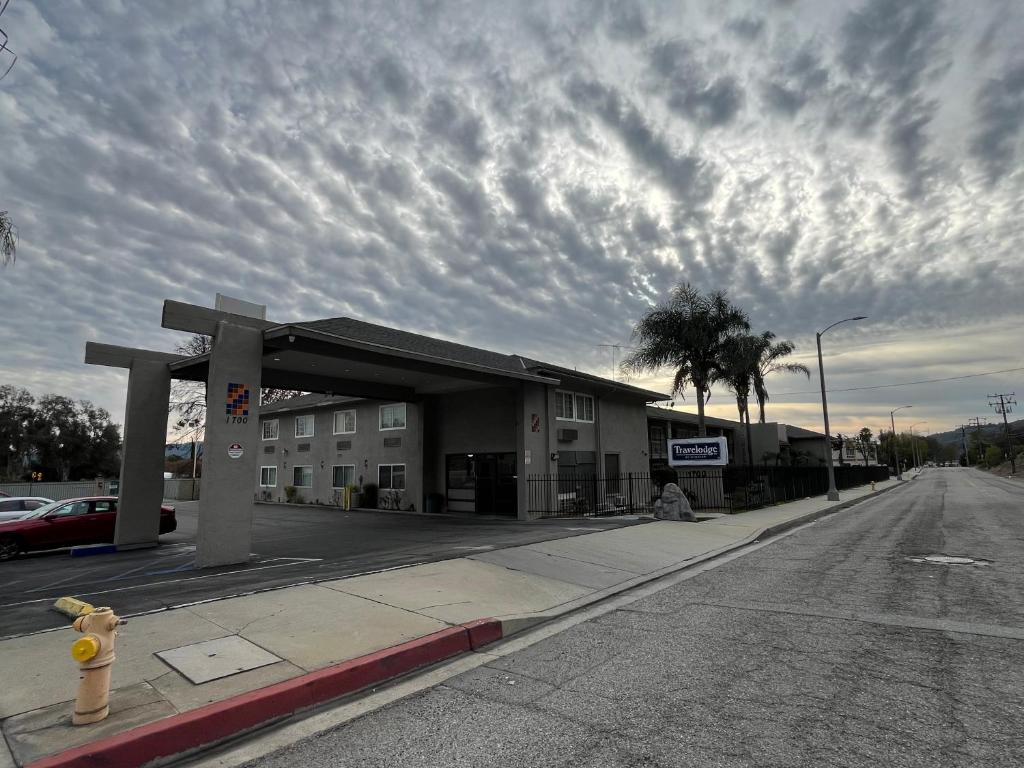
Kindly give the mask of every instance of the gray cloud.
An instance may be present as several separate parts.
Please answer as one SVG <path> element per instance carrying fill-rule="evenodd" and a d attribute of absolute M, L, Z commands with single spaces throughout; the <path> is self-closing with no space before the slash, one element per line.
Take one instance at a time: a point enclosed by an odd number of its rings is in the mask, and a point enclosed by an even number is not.
<path fill-rule="evenodd" d="M 124 405 L 121 375 L 80 365 L 86 339 L 170 349 L 180 336 L 159 330 L 159 301 L 166 297 L 206 304 L 217 290 L 266 303 L 275 319 L 347 315 L 600 371 L 610 362 L 595 343 L 627 341 L 635 318 L 679 280 L 727 290 L 764 326 L 807 345 L 838 309 L 871 315 L 873 338 L 904 329 L 956 328 L 966 318 L 993 323 L 1020 298 L 1024 277 L 993 266 L 1014 260 L 1024 245 L 1019 222 L 1024 74 L 1014 43 L 1024 13 L 1012 2 L 966 23 L 954 4 L 870 0 L 852 7 L 734 1 L 723 12 L 714 4 L 489 3 L 479 7 L 276 4 L 259 13 L 155 2 L 78 9 L 13 0 L 4 23 L 22 56 L 0 87 L 0 207 L 11 210 L 22 232 L 18 263 L 0 273 L 5 376 L 16 384 L 80 394 L 117 413 Z M 979 337 L 977 356 L 1006 355 Z M 949 71 L 966 56 L 972 69 Z"/>

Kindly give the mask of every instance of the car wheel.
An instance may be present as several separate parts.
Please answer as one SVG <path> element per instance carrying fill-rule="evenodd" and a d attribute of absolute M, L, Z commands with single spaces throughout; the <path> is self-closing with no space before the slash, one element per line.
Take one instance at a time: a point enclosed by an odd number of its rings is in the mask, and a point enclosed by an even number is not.
<path fill-rule="evenodd" d="M 20 541 L 14 536 L 8 535 L 0 537 L 0 561 L 11 559 L 17 555 L 22 549 Z"/>

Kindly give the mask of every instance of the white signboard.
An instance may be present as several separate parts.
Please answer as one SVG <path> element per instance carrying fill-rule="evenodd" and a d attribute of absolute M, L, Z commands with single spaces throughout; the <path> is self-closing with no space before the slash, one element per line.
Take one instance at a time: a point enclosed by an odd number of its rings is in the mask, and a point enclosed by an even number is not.
<path fill-rule="evenodd" d="M 724 466 L 728 464 L 728 446 L 726 437 L 706 437 L 702 438 L 672 439 L 668 441 L 669 467 L 677 467 Z"/>

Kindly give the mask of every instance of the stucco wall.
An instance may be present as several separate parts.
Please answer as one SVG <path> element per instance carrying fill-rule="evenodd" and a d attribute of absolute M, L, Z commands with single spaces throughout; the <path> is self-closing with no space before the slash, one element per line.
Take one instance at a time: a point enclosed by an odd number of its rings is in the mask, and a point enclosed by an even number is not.
<path fill-rule="evenodd" d="M 406 464 L 406 497 L 418 510 L 422 509 L 421 462 L 420 442 L 422 438 L 420 406 L 413 403 L 406 403 L 406 429 L 380 430 L 379 411 L 383 401 L 361 401 L 354 404 L 344 404 L 276 414 L 266 414 L 261 421 L 260 438 L 263 434 L 262 420 L 278 419 L 279 425 L 278 440 L 261 440 L 259 466 L 278 466 L 278 479 L 276 488 L 260 488 L 259 470 L 254 480 L 256 492 L 269 491 L 273 500 L 285 499 L 285 486 L 293 485 L 294 466 L 313 466 L 313 486 L 299 489 L 303 500 L 331 503 L 337 490 L 332 487 L 334 465 L 353 465 L 356 483 L 378 483 L 378 464 Z M 356 410 L 356 432 L 352 434 L 333 434 L 334 412 L 343 410 Z M 314 436 L 295 438 L 295 417 L 314 413 Z M 399 447 L 385 447 L 384 440 L 401 439 Z M 309 451 L 299 451 L 301 444 L 309 444 Z M 346 448 L 338 448 L 338 442 L 351 444 Z"/>
<path fill-rule="evenodd" d="M 649 462 L 646 452 L 648 448 L 646 407 L 643 402 L 606 397 L 600 399 L 600 422 L 601 450 L 602 454 L 619 454 L 620 473 L 645 472 L 649 471 Z M 599 473 L 604 474 L 604 455 L 598 457 Z"/>

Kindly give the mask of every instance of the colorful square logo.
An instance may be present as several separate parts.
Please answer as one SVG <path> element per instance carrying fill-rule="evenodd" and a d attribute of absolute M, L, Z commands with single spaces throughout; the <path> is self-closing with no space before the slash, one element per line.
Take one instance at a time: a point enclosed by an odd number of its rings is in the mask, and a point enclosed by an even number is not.
<path fill-rule="evenodd" d="M 226 409 L 226 415 L 231 416 L 248 416 L 249 412 L 250 390 L 246 384 L 229 383 L 227 388 Z"/>

